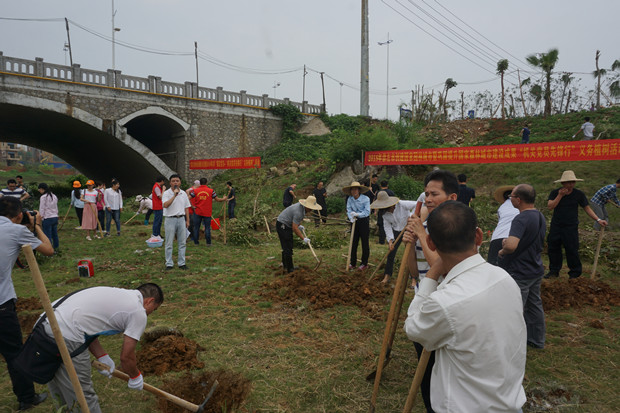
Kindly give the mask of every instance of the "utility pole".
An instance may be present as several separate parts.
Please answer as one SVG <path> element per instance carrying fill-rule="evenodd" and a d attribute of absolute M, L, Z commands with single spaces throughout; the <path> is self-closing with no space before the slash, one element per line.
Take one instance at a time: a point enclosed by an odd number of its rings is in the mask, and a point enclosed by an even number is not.
<path fill-rule="evenodd" d="M 304 101 L 305 103 L 305 85 L 307 72 L 306 70 L 306 66 L 304 63 L 303 74 L 303 82 L 302 99 L 302 105 Z"/>
<path fill-rule="evenodd" d="M 360 116 L 369 116 L 369 42 L 368 35 L 369 37 L 368 20 L 368 0 L 362 0 L 361 19 L 361 68 L 360 91 Z"/>
<path fill-rule="evenodd" d="M 112 16 L 111 20 L 112 24 L 112 69 L 115 70 L 115 24 L 114 20 L 115 14 L 114 0 L 111 0 L 112 10 Z"/>
<path fill-rule="evenodd" d="M 596 108 L 600 110 L 600 104 L 601 84 L 601 74 L 599 68 L 599 63 L 600 51 L 598 50 L 597 49 L 595 58 L 596 66 L 596 72 L 598 80 L 597 91 L 597 95 Z"/>
<path fill-rule="evenodd" d="M 320 72 L 322 87 L 323 102 L 322 107 L 322 112 L 326 112 L 326 102 L 325 97 L 324 78 L 324 72 Z"/>
<path fill-rule="evenodd" d="M 69 19 L 65 18 L 66 27 L 67 35 L 68 43 L 67 41 L 66 47 L 67 47 L 69 52 L 70 62 L 71 66 L 73 66 L 72 52 L 71 47 L 70 36 L 68 20 Z"/>
<path fill-rule="evenodd" d="M 342 114 L 342 90 L 343 82 L 339 82 L 340 88 L 340 98 L 339 113 Z"/>
<path fill-rule="evenodd" d="M 195 53 L 196 71 L 196 83 L 198 89 L 199 83 L 199 70 L 198 65 L 197 46 L 197 41 L 194 42 L 195 46 Z M 197 95 L 196 97 L 198 97 Z"/>
<path fill-rule="evenodd" d="M 383 45 L 387 45 L 387 59 L 386 80 L 386 119 L 388 119 L 389 107 L 389 51 L 390 43 L 394 42 L 389 37 L 389 31 L 387 35 L 387 40 L 384 42 L 378 42 L 378 45 L 383 46 Z"/>

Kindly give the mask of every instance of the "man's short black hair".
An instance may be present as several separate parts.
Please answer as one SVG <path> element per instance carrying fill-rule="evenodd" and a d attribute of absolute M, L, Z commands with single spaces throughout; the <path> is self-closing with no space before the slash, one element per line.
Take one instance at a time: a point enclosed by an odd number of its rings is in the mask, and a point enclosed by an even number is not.
<path fill-rule="evenodd" d="M 377 174 L 373 174 L 372 177 L 373 178 L 375 178 L 379 176 Z"/>
<path fill-rule="evenodd" d="M 616 183 L 620 183 L 620 177 L 616 182 Z"/>
<path fill-rule="evenodd" d="M 10 196 L 0 197 L 0 215 L 10 219 L 17 217 L 22 211 L 22 203 L 18 198 Z"/>
<path fill-rule="evenodd" d="M 11 178 L 7 180 L 7 185 L 12 184 L 10 183 L 17 184 L 17 181 L 15 179 Z"/>
<path fill-rule="evenodd" d="M 519 198 L 524 202 L 528 204 L 534 204 L 536 197 L 536 192 L 532 185 L 527 184 L 523 184 L 517 186 L 514 190 L 515 196 Z"/>
<path fill-rule="evenodd" d="M 442 188 L 447 195 L 458 194 L 459 189 L 459 185 L 456 176 L 450 171 L 438 169 L 427 174 L 424 181 L 424 186 L 426 187 L 430 181 L 442 181 Z"/>
<path fill-rule="evenodd" d="M 17 180 L 17 178 L 22 179 L 24 178 L 20 175 L 17 175 L 16 178 Z"/>
<path fill-rule="evenodd" d="M 475 246 L 475 238 L 478 225 L 477 217 L 473 209 L 460 202 L 451 200 L 442 203 L 432 211 L 427 220 L 427 226 L 429 233 L 431 239 L 439 251 L 445 253 L 458 253 L 467 251 Z"/>
<path fill-rule="evenodd" d="M 179 174 L 172 174 L 169 178 L 169 180 L 172 180 L 173 178 L 177 178 L 181 180 L 181 178 Z"/>
<path fill-rule="evenodd" d="M 232 182 L 231 181 L 227 181 L 226 184 L 227 185 L 232 187 Z"/>
<path fill-rule="evenodd" d="M 162 304 L 164 300 L 164 295 L 162 290 L 157 284 L 153 283 L 145 283 L 136 288 L 140 291 L 144 298 L 154 298 L 157 304 Z"/>
<path fill-rule="evenodd" d="M 207 178 L 203 177 L 204 178 L 200 178 L 199 183 L 200 181 L 200 185 L 206 185 L 208 181 L 207 182 Z"/>
<path fill-rule="evenodd" d="M 380 182 L 380 186 L 383 187 L 388 187 L 388 181 L 386 180 L 384 180 Z"/>
<path fill-rule="evenodd" d="M 155 179 L 155 182 L 161 182 L 165 181 L 165 178 L 164 177 L 160 175 L 161 176 L 157 176 Z"/>
<path fill-rule="evenodd" d="M 457 176 L 458 182 L 466 182 L 467 180 L 467 176 L 464 174 L 460 174 Z"/>
<path fill-rule="evenodd" d="M 590 117 L 586 117 L 584 118 L 586 122 L 589 122 L 590 121 Z"/>

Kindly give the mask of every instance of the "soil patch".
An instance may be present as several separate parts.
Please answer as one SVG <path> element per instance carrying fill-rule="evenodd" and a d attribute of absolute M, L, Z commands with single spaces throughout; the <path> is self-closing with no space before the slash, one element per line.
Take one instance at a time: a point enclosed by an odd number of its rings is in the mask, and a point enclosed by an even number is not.
<path fill-rule="evenodd" d="M 142 372 L 148 374 L 161 375 L 169 371 L 180 371 L 203 368 L 204 364 L 197 359 L 197 352 L 205 349 L 194 341 L 184 337 L 176 335 L 167 335 L 158 338 L 151 342 L 143 343 L 139 351 L 137 351 L 137 360 Z"/>
<path fill-rule="evenodd" d="M 541 288 L 541 295 L 543 303 L 543 307 L 545 311 L 572 308 L 581 308 L 586 306 L 597 307 L 607 309 L 611 306 L 620 306 L 620 293 L 604 282 L 582 277 L 575 279 L 543 280 Z"/>
<path fill-rule="evenodd" d="M 18 319 L 22 330 L 22 334 L 26 336 L 30 334 L 35 324 L 39 317 L 40 313 L 29 313 L 25 314 L 21 313 L 18 313 Z"/>
<path fill-rule="evenodd" d="M 16 303 L 16 311 L 39 310 L 43 311 L 43 308 L 38 297 L 29 297 L 25 298 L 19 297 Z"/>
<path fill-rule="evenodd" d="M 384 318 L 383 308 L 388 297 L 392 295 L 392 290 L 388 287 L 381 285 L 375 281 L 367 282 L 370 273 L 358 271 L 344 274 L 332 269 L 319 267 L 317 272 L 302 268 L 263 285 L 267 289 L 259 294 L 272 301 L 287 303 L 291 305 L 299 305 L 299 300 L 307 300 L 313 309 L 331 308 L 337 305 L 350 305 L 359 307 L 363 313 L 375 319 L 380 320 Z"/>
<path fill-rule="evenodd" d="M 251 382 L 246 378 L 234 372 L 222 370 L 212 372 L 206 372 L 198 375 L 187 373 L 179 378 L 165 381 L 161 388 L 166 391 L 193 403 L 199 405 L 204 401 L 215 381 L 218 380 L 218 385 L 213 394 L 205 406 L 204 413 L 217 413 L 235 411 L 247 397 L 251 390 Z M 164 399 L 159 398 L 159 409 L 165 413 L 184 413 L 188 411 Z"/>
<path fill-rule="evenodd" d="M 548 389 L 535 387 L 527 390 L 526 393 L 527 401 L 523 407 L 523 411 L 532 412 L 537 412 L 558 411 L 558 407 L 567 404 L 577 404 L 580 398 L 570 392 L 570 391 L 560 387 L 551 389 Z"/>

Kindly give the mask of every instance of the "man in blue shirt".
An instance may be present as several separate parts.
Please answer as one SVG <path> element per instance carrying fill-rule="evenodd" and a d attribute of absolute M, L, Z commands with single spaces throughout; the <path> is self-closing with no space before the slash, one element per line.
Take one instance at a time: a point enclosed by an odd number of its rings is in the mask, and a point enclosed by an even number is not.
<path fill-rule="evenodd" d="M 620 202 L 617 196 L 617 188 L 620 187 L 620 179 L 618 179 L 615 184 L 606 185 L 597 191 L 590 201 L 592 205 L 592 209 L 596 214 L 596 215 L 604 220 L 609 222 L 609 215 L 605 207 L 606 203 L 611 202 L 615 207 L 620 207 Z M 594 225 L 594 229 L 598 231 L 602 228 L 598 221 Z"/>
<path fill-rule="evenodd" d="M 370 189 L 355 180 L 351 185 L 343 188 L 343 192 L 349 196 L 346 207 L 347 216 L 351 222 L 355 222 L 352 245 L 349 269 L 354 269 L 357 263 L 357 250 L 360 239 L 362 244 L 362 251 L 361 264 L 358 269 L 363 270 L 368 269 L 368 261 L 370 253 L 369 240 L 369 229 L 370 199 L 366 196 L 360 196 Z"/>

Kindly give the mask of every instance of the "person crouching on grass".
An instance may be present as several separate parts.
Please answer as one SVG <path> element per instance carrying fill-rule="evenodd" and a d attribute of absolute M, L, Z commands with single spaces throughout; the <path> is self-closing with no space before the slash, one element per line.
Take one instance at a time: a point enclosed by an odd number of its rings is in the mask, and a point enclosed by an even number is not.
<path fill-rule="evenodd" d="M 293 263 L 293 232 L 302 239 L 305 244 L 309 244 L 311 240 L 303 235 L 304 226 L 300 225 L 306 213 L 313 211 L 319 211 L 323 208 L 316 203 L 316 198 L 313 196 L 308 196 L 305 200 L 301 199 L 298 203 L 289 206 L 282 211 L 277 218 L 276 227 L 282 250 L 282 264 L 285 272 L 291 273 L 295 270 Z"/>
<path fill-rule="evenodd" d="M 351 252 L 351 259 L 349 265 L 349 270 L 354 269 L 357 263 L 357 249 L 361 238 L 362 250 L 361 265 L 357 268 L 360 270 L 366 270 L 368 267 L 368 260 L 370 255 L 369 238 L 369 228 L 370 200 L 368 196 L 362 196 L 362 194 L 368 192 L 369 188 L 360 184 L 359 182 L 354 181 L 351 185 L 343 188 L 342 191 L 349 196 L 347 200 L 346 209 L 347 215 L 350 222 L 355 222 Z"/>

